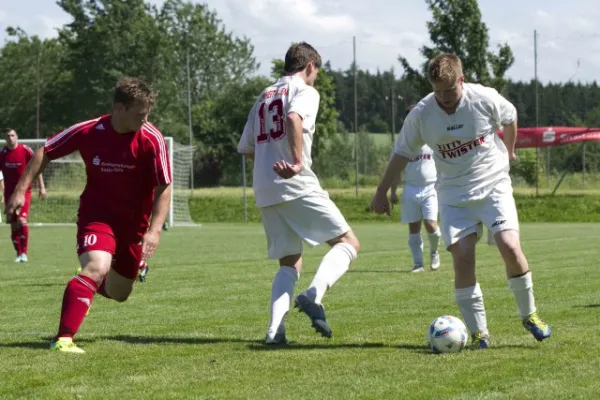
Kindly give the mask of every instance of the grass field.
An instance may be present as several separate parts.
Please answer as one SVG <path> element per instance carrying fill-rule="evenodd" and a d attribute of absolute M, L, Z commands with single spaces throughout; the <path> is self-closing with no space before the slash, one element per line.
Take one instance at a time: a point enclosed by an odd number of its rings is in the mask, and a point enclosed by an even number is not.
<path fill-rule="evenodd" d="M 175 228 L 165 233 L 158 253 L 153 260 L 147 283 L 137 285 L 130 300 L 121 304 L 97 297 L 76 342 L 88 352 L 82 356 L 48 352 L 48 340 L 55 333 L 64 286 L 76 270 L 72 227 L 33 228 L 29 264 L 14 264 L 7 229 L 0 230 L 0 246 L 4 249 L 0 264 L 0 398 L 76 399 L 165 399 L 184 398 L 207 399 L 331 399 L 438 398 L 455 399 L 596 398 L 599 394 L 600 342 L 595 341 L 595 330 L 600 320 L 600 270 L 597 265 L 600 224 L 525 224 L 522 228 L 524 247 L 534 272 L 535 292 L 541 315 L 553 326 L 553 338 L 539 345 L 520 325 L 496 249 L 483 244 L 479 245 L 479 280 L 484 291 L 493 348 L 488 351 L 466 351 L 456 355 L 432 355 L 424 346 L 425 329 L 436 316 L 447 314 L 460 316 L 453 300 L 453 276 L 448 253 L 443 253 L 441 271 L 416 274 L 405 273 L 411 265 L 404 225 L 371 223 L 354 226 L 362 242 L 362 254 L 344 277 L 324 298 L 334 335 L 330 341 L 313 333 L 307 316 L 293 312 L 287 318 L 288 338 L 294 342 L 284 349 L 265 348 L 261 343 L 265 333 L 271 280 L 277 268 L 265 258 L 265 242 L 261 225 L 208 224 L 198 228 Z M 307 287 L 325 248 L 308 250 L 298 289 Z"/>

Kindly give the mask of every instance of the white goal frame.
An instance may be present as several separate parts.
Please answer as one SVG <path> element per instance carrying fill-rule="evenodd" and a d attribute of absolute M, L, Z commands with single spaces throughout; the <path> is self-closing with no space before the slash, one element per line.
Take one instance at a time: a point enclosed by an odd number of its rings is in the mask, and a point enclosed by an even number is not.
<path fill-rule="evenodd" d="M 189 212 L 189 199 L 192 193 L 190 184 L 193 154 L 193 147 L 182 145 L 174 141 L 173 137 L 164 137 L 168 148 L 168 154 L 171 167 L 172 187 L 170 208 L 166 223 L 171 227 L 183 226 L 200 227 L 201 225 L 193 221 Z M 29 224 L 31 226 L 42 226 L 73 225 L 75 222 L 57 221 L 53 221 L 43 222 L 37 221 L 39 216 L 33 210 Z M 54 163 L 59 164 L 80 164 L 84 167 L 83 161 L 78 152 L 76 152 L 59 160 L 51 161 L 46 170 Z M 31 147 L 34 151 L 45 144 L 46 139 L 19 139 L 19 143 Z M 53 192 L 52 185 L 44 178 L 48 190 L 47 198 L 52 200 Z M 33 202 L 37 200 L 37 195 L 34 188 L 34 193 L 32 193 L 32 209 L 33 207 Z M 78 206 L 78 197 L 85 183 L 84 181 L 82 187 L 77 194 L 77 200 L 71 201 Z M 77 213 L 77 207 L 73 207 L 72 214 L 75 220 Z M 5 147 L 5 140 L 0 139 L 0 148 Z M 80 171 L 81 179 L 85 180 L 85 174 Z M 34 182 L 34 186 L 37 186 L 37 178 Z M 68 184 L 70 182 L 63 182 L 63 185 Z"/>

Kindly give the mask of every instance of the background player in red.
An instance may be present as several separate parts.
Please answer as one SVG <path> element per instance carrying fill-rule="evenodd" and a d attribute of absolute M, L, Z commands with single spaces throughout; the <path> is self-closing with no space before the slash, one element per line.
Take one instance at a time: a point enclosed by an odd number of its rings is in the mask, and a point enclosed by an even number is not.
<path fill-rule="evenodd" d="M 21 176 L 22 176 L 28 163 L 33 157 L 33 153 L 32 149 L 25 145 L 18 143 L 18 136 L 16 131 L 11 128 L 6 128 L 4 132 L 6 142 L 6 146 L 0 150 L 0 169 L 4 176 L 4 199 L 6 203 L 13 193 Z M 18 213 L 14 215 L 7 215 L 7 222 L 11 224 L 11 237 L 17 256 L 14 262 L 28 262 L 27 254 L 28 250 L 29 230 L 27 224 L 31 199 L 31 194 L 32 184 L 27 187 L 25 194 L 25 200 L 23 205 Z M 46 199 L 46 191 L 41 173 L 38 177 L 38 186 L 40 198 Z"/>
<path fill-rule="evenodd" d="M 69 281 L 64 293 L 59 329 L 50 346 L 52 350 L 73 353 L 85 352 L 73 343 L 73 338 L 90 308 L 95 292 L 123 303 L 132 291 L 140 265 L 152 256 L 159 242 L 161 230 L 169 210 L 171 194 L 171 172 L 166 143 L 161 132 L 146 120 L 155 98 L 152 88 L 137 78 L 124 78 L 118 82 L 113 99 L 113 113 L 74 125 L 48 139 L 44 147 L 37 151 L 7 205 L 7 213 L 16 212 L 24 205 L 26 188 L 51 160 L 79 151 L 86 166 L 87 184 L 81 196 L 78 216 L 77 247 L 82 272 Z"/>

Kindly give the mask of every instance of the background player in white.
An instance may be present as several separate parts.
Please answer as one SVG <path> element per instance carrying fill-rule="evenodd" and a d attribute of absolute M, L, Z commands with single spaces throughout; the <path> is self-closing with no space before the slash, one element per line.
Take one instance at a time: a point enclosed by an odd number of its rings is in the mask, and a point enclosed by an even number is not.
<path fill-rule="evenodd" d="M 359 248 L 359 242 L 340 212 L 321 187 L 317 177 L 311 169 L 311 149 L 319 103 L 319 93 L 313 88 L 321 63 L 321 57 L 313 47 L 304 42 L 291 45 L 285 56 L 284 76 L 271 86 L 264 90 L 250 111 L 238 148 L 240 153 L 254 160 L 253 187 L 267 237 L 269 258 L 278 259 L 280 267 L 273 281 L 270 309 L 270 318 L 265 344 L 286 344 L 284 318 L 290 307 L 290 303 L 302 265 L 303 240 L 312 247 L 325 242 L 332 247 L 322 260 L 308 289 L 296 297 L 295 305 L 311 319 L 313 327 L 325 337 L 332 337 L 332 332 L 326 320 L 322 299 L 326 290 L 339 280 L 356 258 Z"/>
<path fill-rule="evenodd" d="M 409 236 L 408 243 L 413 259 L 413 265 L 412 272 L 424 272 L 423 240 L 421 234 L 422 221 L 429 236 L 430 249 L 430 267 L 432 271 L 440 268 L 439 243 L 441 234 L 437 224 L 438 214 L 438 201 L 435 186 L 437 175 L 433 158 L 433 151 L 425 144 L 417 157 L 410 159 L 402 175 L 403 188 L 402 195 L 401 221 L 409 225 Z M 399 201 L 397 193 L 398 184 L 401 179 L 397 179 L 391 186 L 391 203 L 396 205 Z M 408 109 L 409 112 L 415 105 L 411 105 Z"/>
<path fill-rule="evenodd" d="M 517 113 L 515 107 L 494 89 L 475 84 L 465 83 L 460 59 L 454 55 L 443 54 L 429 61 L 428 76 L 434 92 L 422 99 L 407 117 L 395 146 L 395 153 L 390 160 L 370 207 L 377 213 L 390 213 L 387 192 L 395 178 L 406 166 L 409 160 L 418 154 L 422 145 L 427 143 L 434 151 L 434 158 L 438 173 L 438 188 L 441 228 L 448 250 L 452 253 L 455 272 L 455 299 L 471 335 L 474 348 L 488 348 L 488 332 L 482 292 L 475 276 L 475 248 L 482 231 L 482 223 L 493 232 L 500 253 L 505 263 L 509 286 L 515 297 L 518 311 L 524 327 L 540 342 L 551 335 L 550 327 L 537 316 L 531 274 L 520 244 L 518 218 L 509 175 L 509 161 L 516 158 L 514 151 L 517 131 Z M 495 131 L 502 126 L 504 130 L 504 145 Z"/>

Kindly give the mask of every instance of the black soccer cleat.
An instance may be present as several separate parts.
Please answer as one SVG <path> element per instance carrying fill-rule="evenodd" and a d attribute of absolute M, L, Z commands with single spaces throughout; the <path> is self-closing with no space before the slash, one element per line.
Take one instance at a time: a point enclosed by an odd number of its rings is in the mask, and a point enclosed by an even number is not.
<path fill-rule="evenodd" d="M 295 298 L 295 307 L 299 309 L 300 312 L 303 312 L 311 319 L 313 328 L 324 337 L 331 338 L 333 335 L 331 330 L 326 320 L 324 307 L 322 304 L 318 304 L 311 300 L 303 292 Z"/>
<path fill-rule="evenodd" d="M 146 277 L 149 271 L 149 266 L 147 265 L 146 264 L 143 268 L 139 269 L 138 274 L 138 281 L 142 283 L 143 283 L 146 281 Z"/>

